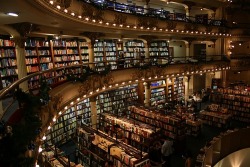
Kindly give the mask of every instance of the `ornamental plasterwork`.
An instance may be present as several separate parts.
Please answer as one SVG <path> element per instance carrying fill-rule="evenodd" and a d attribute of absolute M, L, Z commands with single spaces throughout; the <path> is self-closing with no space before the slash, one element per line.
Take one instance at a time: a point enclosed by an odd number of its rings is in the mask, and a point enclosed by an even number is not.
<path fill-rule="evenodd" d="M 203 69 L 202 66 L 203 65 L 186 65 L 184 68 L 184 72 L 188 72 L 189 70 L 189 72 L 196 71 L 201 71 Z"/>
<path fill-rule="evenodd" d="M 128 17 L 123 14 L 115 14 L 114 23 L 119 24 L 117 25 L 126 24 L 127 18 Z"/>
<path fill-rule="evenodd" d="M 56 1 L 61 7 L 68 8 L 70 7 L 73 0 L 56 0 Z"/>
<path fill-rule="evenodd" d="M 208 25 L 205 27 L 207 33 L 208 32 L 212 32 L 213 28 L 213 26 L 209 25 Z"/>
<path fill-rule="evenodd" d="M 132 80 L 134 80 L 138 79 L 139 80 L 145 78 L 145 71 L 143 70 L 138 69 L 134 70 L 134 71 L 131 75 Z"/>
<path fill-rule="evenodd" d="M 145 79 L 150 77 L 161 76 L 165 76 L 165 68 L 158 67 L 152 66 L 152 67 L 145 69 L 138 69 L 134 70 L 134 71 L 131 75 L 131 79 L 134 80 L 139 79 L 137 80 Z"/>
<path fill-rule="evenodd" d="M 149 35 L 140 35 L 142 36 L 138 36 L 138 37 L 147 41 L 147 44 L 151 44 L 150 43 L 158 38 L 157 36 Z"/>
<path fill-rule="evenodd" d="M 167 68 L 156 67 L 158 66 L 153 66 L 151 69 L 153 73 L 154 76 L 165 76 L 166 74 L 165 69 Z"/>
<path fill-rule="evenodd" d="M 166 22 L 167 25 L 166 26 L 167 29 L 172 30 L 170 29 L 175 29 L 177 25 L 178 24 L 174 21 L 169 20 L 167 21 Z"/>
<path fill-rule="evenodd" d="M 106 87 L 114 82 L 114 76 L 113 75 L 109 73 L 109 74 L 102 77 L 101 78 L 101 83 L 100 87 Z"/>
<path fill-rule="evenodd" d="M 61 95 L 60 93 L 56 95 L 51 98 L 51 101 L 53 109 L 56 111 L 61 107 L 61 105 L 63 98 L 62 93 Z"/>
<path fill-rule="evenodd" d="M 84 83 L 83 81 L 83 84 L 79 86 L 78 90 L 79 94 L 79 95 L 83 95 L 87 94 L 91 91 L 93 87 L 92 88 L 92 83 L 91 79 L 87 79 Z"/>
<path fill-rule="evenodd" d="M 142 27 L 149 28 L 147 27 L 152 28 L 157 27 L 158 23 L 158 20 L 153 18 L 147 17 L 138 17 L 138 24 L 136 24 L 140 27 Z"/>
<path fill-rule="evenodd" d="M 198 26 L 199 25 L 195 24 L 186 23 L 185 26 L 184 30 L 185 28 L 185 30 L 194 31 L 198 31 Z"/>
<path fill-rule="evenodd" d="M 78 90 L 79 94 L 82 95 L 87 94 L 94 90 L 99 88 L 106 87 L 114 82 L 114 78 L 112 74 L 109 73 L 109 74 L 101 76 L 99 75 L 93 75 L 89 76 L 87 80 L 81 84 Z"/>
<path fill-rule="evenodd" d="M 104 13 L 103 12 L 102 10 L 95 7 L 86 3 L 83 3 L 82 8 L 83 13 L 82 11 L 82 17 L 89 17 L 87 18 L 94 20 L 92 19 L 99 20 L 103 20 L 103 18 L 102 18 Z"/>

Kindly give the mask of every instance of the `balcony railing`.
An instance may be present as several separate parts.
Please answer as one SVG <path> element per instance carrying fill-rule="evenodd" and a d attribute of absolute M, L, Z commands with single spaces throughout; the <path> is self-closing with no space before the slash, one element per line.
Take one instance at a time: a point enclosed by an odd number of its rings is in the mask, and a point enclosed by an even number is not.
<path fill-rule="evenodd" d="M 93 66 L 97 69 L 99 67 L 99 63 L 95 62 L 96 63 L 89 63 L 60 67 L 48 70 L 38 72 L 31 74 L 16 81 L 2 90 L 0 92 L 0 99 L 2 100 L 3 110 L 4 115 L 0 115 L 0 118 L 7 120 L 12 114 L 14 112 L 18 109 L 18 105 L 17 101 L 14 97 L 14 92 L 19 86 L 21 83 L 28 82 L 28 91 L 38 92 L 37 91 L 39 88 L 40 82 L 33 82 L 31 81 L 37 80 L 39 81 L 39 78 L 43 77 L 50 85 L 52 87 L 67 81 L 69 75 L 78 77 L 82 75 L 85 70 L 83 70 L 89 67 L 89 66 Z M 120 66 L 118 62 L 122 60 L 113 61 L 99 62 L 105 65 L 105 70 L 108 65 L 112 71 L 134 68 L 141 68 L 153 66 L 157 66 L 161 67 L 172 66 L 180 64 L 205 64 L 210 62 L 211 64 L 217 61 L 226 61 L 225 55 L 210 55 L 212 56 L 198 57 L 184 57 L 162 58 L 152 57 L 148 58 L 138 59 L 125 59 L 123 66 Z M 93 70 L 92 72 L 103 72 L 101 71 Z M 63 71 L 63 75 L 57 75 L 62 73 Z"/>
<path fill-rule="evenodd" d="M 249 148 L 250 146 L 249 140 L 250 138 L 249 131 L 250 133 L 250 127 L 242 129 L 229 130 L 223 133 L 222 133 L 218 136 L 213 138 L 213 140 L 208 143 L 201 149 L 199 154 L 197 157 L 195 166 L 198 167 L 204 167 L 213 166 L 221 160 L 230 154 L 234 152 L 245 148 Z"/>
<path fill-rule="evenodd" d="M 170 20 L 194 23 L 206 25 L 219 26 L 227 26 L 227 21 L 223 19 L 220 20 L 211 18 L 204 18 L 200 17 L 188 16 L 187 17 L 185 13 L 172 13 L 166 10 L 162 9 L 149 8 L 145 8 L 142 6 L 131 5 L 122 3 L 115 2 L 107 0 L 80 0 L 82 1 L 91 4 L 96 7 L 105 10 L 105 9 L 123 13 L 126 13 L 136 15 L 152 17 L 164 20 Z"/>

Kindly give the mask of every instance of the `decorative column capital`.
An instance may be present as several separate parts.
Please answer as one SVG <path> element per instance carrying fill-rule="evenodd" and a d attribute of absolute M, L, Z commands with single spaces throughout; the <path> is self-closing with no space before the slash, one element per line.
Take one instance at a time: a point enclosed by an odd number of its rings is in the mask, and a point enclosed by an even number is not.
<path fill-rule="evenodd" d="M 27 22 L 23 22 L 21 23 L 17 23 L 9 25 L 14 28 L 20 35 L 20 36 L 25 37 L 33 31 L 39 31 L 39 29 L 37 25 L 35 24 L 34 24 Z"/>
<path fill-rule="evenodd" d="M 91 40 L 90 43 L 92 46 L 92 48 L 94 44 L 96 39 L 100 38 L 101 37 L 105 36 L 104 33 L 98 32 L 84 32 L 79 34 L 82 35 L 90 39 Z"/>
<path fill-rule="evenodd" d="M 139 37 L 139 38 L 144 39 L 147 43 L 148 46 L 153 40 L 157 39 L 157 36 L 147 35 L 142 35 L 140 36 Z"/>
<path fill-rule="evenodd" d="M 25 46 L 25 42 L 28 35 L 29 34 L 33 31 L 38 31 L 39 29 L 37 25 L 35 24 L 30 23 L 26 22 L 21 22 L 23 23 L 17 23 L 9 25 L 14 28 L 20 35 L 19 37 L 14 37 L 14 40 L 15 44 L 21 48 L 24 48 Z"/>
<path fill-rule="evenodd" d="M 25 37 L 14 37 L 13 40 L 15 43 L 15 45 L 21 47 L 19 48 L 24 48 L 25 47 L 25 43 L 27 38 Z"/>
<path fill-rule="evenodd" d="M 149 5 L 150 0 L 145 0 L 147 6 L 148 5 Z"/>

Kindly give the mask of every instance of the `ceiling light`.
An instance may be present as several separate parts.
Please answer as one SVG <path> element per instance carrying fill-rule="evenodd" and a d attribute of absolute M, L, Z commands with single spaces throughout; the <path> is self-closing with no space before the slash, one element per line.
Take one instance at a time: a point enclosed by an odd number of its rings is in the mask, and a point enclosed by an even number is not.
<path fill-rule="evenodd" d="M 13 12 L 8 12 L 7 15 L 9 16 L 18 17 L 18 14 Z"/>

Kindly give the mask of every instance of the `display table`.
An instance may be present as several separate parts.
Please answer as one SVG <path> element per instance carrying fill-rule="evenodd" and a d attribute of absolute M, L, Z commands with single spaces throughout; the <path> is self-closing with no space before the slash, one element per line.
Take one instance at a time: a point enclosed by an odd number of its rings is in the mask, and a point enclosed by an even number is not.
<path fill-rule="evenodd" d="M 206 124 L 217 127 L 221 127 L 226 128 L 230 125 L 230 121 L 232 117 L 232 115 L 230 114 L 224 114 L 220 112 L 214 112 L 202 110 L 200 113 L 200 118 L 201 118 L 203 123 Z"/>
<path fill-rule="evenodd" d="M 186 123 L 187 127 L 186 134 L 188 135 L 197 136 L 201 133 L 202 121 L 203 120 L 195 120 L 195 121 L 190 119 L 186 119 Z"/>

